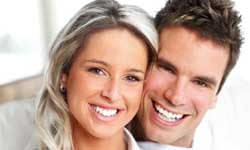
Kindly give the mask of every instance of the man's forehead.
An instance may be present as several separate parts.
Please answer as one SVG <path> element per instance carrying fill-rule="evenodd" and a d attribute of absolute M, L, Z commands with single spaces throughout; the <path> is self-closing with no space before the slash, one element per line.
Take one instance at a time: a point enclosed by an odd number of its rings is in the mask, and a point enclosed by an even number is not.
<path fill-rule="evenodd" d="M 196 39 L 199 39 L 201 41 L 209 41 L 213 43 L 215 45 L 222 48 L 227 50 L 228 54 L 230 53 L 230 49 L 229 45 L 224 43 L 221 41 L 220 41 L 214 37 L 215 38 L 208 36 L 204 35 L 204 33 L 202 33 L 194 29 L 188 28 L 184 26 L 180 25 L 174 25 L 170 26 L 167 26 L 161 30 L 161 32 L 159 34 L 159 49 L 160 51 L 162 46 L 165 42 L 163 41 L 170 40 L 174 37 L 171 38 L 171 39 L 168 37 L 174 35 L 168 33 L 176 33 L 176 31 L 180 33 L 182 33 L 181 36 L 182 37 L 186 35 L 187 36 L 191 35 L 195 35 Z"/>

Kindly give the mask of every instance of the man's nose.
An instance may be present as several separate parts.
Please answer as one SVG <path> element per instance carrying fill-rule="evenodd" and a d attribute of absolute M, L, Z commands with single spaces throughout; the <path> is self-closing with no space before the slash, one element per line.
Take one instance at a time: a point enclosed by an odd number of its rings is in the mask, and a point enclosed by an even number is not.
<path fill-rule="evenodd" d="M 164 98 L 168 100 L 169 103 L 175 106 L 185 105 L 187 100 L 186 99 L 185 93 L 187 89 L 186 88 L 186 82 L 182 79 L 176 79 L 174 80 L 170 83 L 165 90 L 164 94 Z"/>
<path fill-rule="evenodd" d="M 117 79 L 111 79 L 107 81 L 104 86 L 102 90 L 101 95 L 109 102 L 113 102 L 117 101 L 121 99 L 120 86 L 119 80 Z"/>

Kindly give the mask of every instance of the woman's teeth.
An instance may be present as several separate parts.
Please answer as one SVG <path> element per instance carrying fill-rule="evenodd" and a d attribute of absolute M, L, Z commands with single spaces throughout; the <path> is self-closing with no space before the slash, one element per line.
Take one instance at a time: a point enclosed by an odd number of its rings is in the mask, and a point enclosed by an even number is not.
<path fill-rule="evenodd" d="M 118 111 L 117 109 L 107 109 L 97 106 L 96 105 L 94 110 L 98 113 L 105 117 L 110 117 L 116 115 Z"/>
<path fill-rule="evenodd" d="M 165 121 L 174 122 L 180 120 L 182 118 L 183 118 L 184 115 L 182 114 L 176 114 L 172 112 L 170 112 L 166 110 L 162 107 L 159 105 L 155 103 L 154 105 L 155 107 L 156 112 L 158 113 L 159 117 Z"/>

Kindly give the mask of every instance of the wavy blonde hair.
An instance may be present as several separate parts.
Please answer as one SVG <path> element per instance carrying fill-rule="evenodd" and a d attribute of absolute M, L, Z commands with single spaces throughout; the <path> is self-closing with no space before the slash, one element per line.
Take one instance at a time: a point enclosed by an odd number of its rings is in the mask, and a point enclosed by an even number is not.
<path fill-rule="evenodd" d="M 156 52 L 158 48 L 158 36 L 151 17 L 143 10 L 137 7 L 129 5 L 121 5 L 117 2 L 113 0 L 96 0 L 81 8 L 59 33 L 51 47 L 49 55 L 49 62 L 44 75 L 44 84 L 37 102 L 35 122 L 39 132 L 40 142 L 39 149 L 62 150 L 73 150 L 72 132 L 71 121 L 66 98 L 64 93 L 60 91 L 60 82 L 62 73 L 68 73 L 76 55 L 77 55 L 79 49 L 83 47 L 88 36 L 94 32 L 101 30 L 120 27 L 128 29 L 140 38 L 144 40 L 148 47 L 147 51 L 148 55 L 148 68 L 150 67 L 156 58 Z"/>

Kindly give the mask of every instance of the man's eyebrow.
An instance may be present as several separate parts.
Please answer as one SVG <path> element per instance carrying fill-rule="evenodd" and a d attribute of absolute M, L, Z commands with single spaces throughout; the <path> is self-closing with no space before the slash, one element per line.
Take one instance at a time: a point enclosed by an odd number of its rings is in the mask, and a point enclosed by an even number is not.
<path fill-rule="evenodd" d="M 165 59 L 163 59 L 159 57 L 157 60 L 157 65 L 167 69 L 170 69 L 174 71 L 175 72 L 177 72 L 177 68 L 169 61 Z"/>
<path fill-rule="evenodd" d="M 199 80 L 204 81 L 214 86 L 218 83 L 217 82 L 214 78 L 205 76 L 200 76 L 196 78 Z"/>

